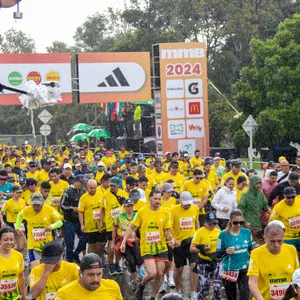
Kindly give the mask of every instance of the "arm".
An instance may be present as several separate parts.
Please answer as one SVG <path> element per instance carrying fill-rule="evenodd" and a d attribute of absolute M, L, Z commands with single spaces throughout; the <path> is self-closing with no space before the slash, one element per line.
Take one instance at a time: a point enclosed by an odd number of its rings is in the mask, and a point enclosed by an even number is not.
<path fill-rule="evenodd" d="M 63 211 L 67 210 L 71 210 L 74 208 L 72 207 L 71 206 L 71 202 L 69 197 L 67 191 L 65 191 L 61 199 L 60 206 L 61 207 Z"/>
<path fill-rule="evenodd" d="M 23 220 L 23 218 L 22 211 L 20 211 L 17 216 L 16 221 L 16 227 L 15 227 L 17 234 L 23 234 L 21 230 L 20 231 L 20 226 Z"/>
<path fill-rule="evenodd" d="M 99 224 L 99 231 L 103 231 L 104 230 L 103 221 L 105 217 L 105 209 L 103 206 L 101 209 Z"/>
<path fill-rule="evenodd" d="M 268 204 L 271 208 L 274 199 L 278 196 L 280 192 L 280 188 L 278 184 L 271 192 L 268 200 Z"/>
<path fill-rule="evenodd" d="M 127 239 L 128 239 L 137 228 L 135 225 L 131 224 L 130 224 L 126 231 L 124 236 L 123 239 L 122 243 L 120 247 L 120 251 L 123 253 L 125 252 L 126 244 Z"/>
<path fill-rule="evenodd" d="M 3 211 L 0 211 L 0 228 L 4 228 L 6 226 L 4 221 L 3 218 Z"/>
<path fill-rule="evenodd" d="M 223 211 L 224 207 L 220 204 L 222 189 L 220 189 L 216 194 L 213 199 L 211 203 L 212 207 L 219 211 Z"/>
<path fill-rule="evenodd" d="M 84 232 L 85 232 L 84 219 L 84 213 L 80 211 L 78 211 L 78 215 L 79 221 L 81 227 L 81 231 Z"/>
<path fill-rule="evenodd" d="M 116 225 L 114 225 L 114 228 L 112 232 L 112 241 L 111 246 L 112 250 L 115 250 L 116 238 L 117 230 L 118 226 Z"/>
<path fill-rule="evenodd" d="M 199 253 L 199 249 L 196 247 L 199 246 L 193 243 L 191 243 L 190 248 L 190 252 L 194 254 L 195 254 Z"/>
<path fill-rule="evenodd" d="M 25 300 L 26 298 L 25 280 L 24 272 L 21 272 L 18 277 L 19 283 L 19 287 L 22 299 L 24 299 Z"/>
<path fill-rule="evenodd" d="M 167 228 L 163 230 L 165 231 L 164 232 L 166 237 L 169 242 L 170 243 L 168 243 L 170 247 L 174 247 L 176 244 L 176 242 L 172 232 L 171 228 Z"/>
<path fill-rule="evenodd" d="M 203 196 L 201 200 L 201 202 L 199 206 L 199 210 L 200 210 L 206 205 L 208 200 L 208 196 Z"/>
<path fill-rule="evenodd" d="M 250 275 L 249 278 L 249 288 L 253 297 L 258 300 L 264 300 L 264 299 L 260 292 L 258 288 L 258 276 Z"/>

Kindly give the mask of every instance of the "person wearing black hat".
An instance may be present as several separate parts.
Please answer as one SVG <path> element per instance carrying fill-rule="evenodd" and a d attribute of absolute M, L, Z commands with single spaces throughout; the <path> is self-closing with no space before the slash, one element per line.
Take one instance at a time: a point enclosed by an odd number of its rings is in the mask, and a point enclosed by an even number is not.
<path fill-rule="evenodd" d="M 165 173 L 163 171 L 162 162 L 160 160 L 156 160 L 154 164 L 155 171 L 152 173 L 152 177 L 153 177 L 156 183 L 158 188 L 161 188 L 164 182 L 163 179 L 163 177 Z"/>
<path fill-rule="evenodd" d="M 122 300 L 123 298 L 118 283 L 112 280 L 102 278 L 103 272 L 104 267 L 101 258 L 97 254 L 91 253 L 84 256 L 80 264 L 79 279 L 72 282 L 68 284 L 63 287 L 56 293 L 55 300 L 76 300 L 80 299 L 91 300 L 99 299 L 108 300 Z"/>
<path fill-rule="evenodd" d="M 63 261 L 63 255 L 64 251 L 62 245 L 55 241 L 48 243 L 43 247 L 41 257 L 41 264 L 35 267 L 31 270 L 29 278 L 30 280 L 30 292 L 32 297 L 37 300 L 54 299 L 56 292 L 63 286 L 79 278 L 78 266 L 76 264 Z"/>
<path fill-rule="evenodd" d="M 24 187 L 26 190 L 23 192 L 22 197 L 26 202 L 29 206 L 30 204 L 30 199 L 32 195 L 32 194 L 37 193 L 39 192 L 39 188 L 37 186 L 37 181 L 33 178 L 27 178 Z"/>
<path fill-rule="evenodd" d="M 277 196 L 279 200 L 285 199 L 284 198 L 284 192 L 285 188 L 290 186 L 291 187 L 295 188 L 297 196 L 298 195 L 300 194 L 300 187 L 298 175 L 296 172 L 290 172 L 287 181 L 282 182 L 277 185 L 271 192 L 268 200 L 269 206 L 272 206 L 273 201 Z"/>
<path fill-rule="evenodd" d="M 84 175 L 77 175 L 74 180 L 74 184 L 71 184 L 65 191 L 62 197 L 61 201 L 60 206 L 63 211 L 64 215 L 64 227 L 66 247 L 66 258 L 68 262 L 79 262 L 79 255 L 86 247 L 86 243 L 84 235 L 81 230 L 79 221 L 78 216 L 78 206 L 80 197 L 85 193 L 84 186 L 88 183 Z M 73 253 L 74 247 L 74 243 L 76 234 L 77 234 L 79 241 L 75 251 Z"/>
<path fill-rule="evenodd" d="M 270 221 L 275 220 L 282 221 L 285 227 L 284 242 L 288 244 L 294 245 L 298 252 L 298 256 L 300 253 L 300 199 L 297 195 L 296 188 L 289 186 L 284 189 L 284 199 L 275 205 L 271 212 Z"/>
<path fill-rule="evenodd" d="M 126 245 L 125 252 L 123 253 L 119 251 L 122 243 L 123 237 L 128 227 L 135 216 L 137 212 L 134 212 L 134 199 L 129 198 L 124 201 L 124 206 L 125 212 L 118 215 L 116 219 L 112 236 L 113 236 L 112 240 L 112 244 L 113 250 L 124 256 L 127 261 L 129 266 L 129 270 L 131 274 L 131 278 L 133 286 L 134 291 L 138 282 L 137 275 L 137 267 L 141 267 L 143 263 L 143 259 L 141 258 L 139 245 L 138 240 L 135 233 L 127 240 Z"/>
<path fill-rule="evenodd" d="M 179 166 L 178 162 L 174 161 L 172 161 L 169 166 L 169 173 L 165 174 L 163 177 L 163 182 L 167 182 L 169 179 L 173 179 L 176 185 L 175 190 L 179 192 L 184 183 L 184 176 L 178 172 L 179 168 Z"/>
<path fill-rule="evenodd" d="M 197 273 L 199 278 L 199 288 L 198 299 L 202 299 L 208 296 L 210 291 L 210 285 L 211 279 L 213 282 L 213 299 L 221 299 L 221 279 L 220 275 L 221 262 L 216 253 L 217 241 L 220 231 L 217 227 L 218 223 L 216 216 L 213 211 L 208 211 L 205 215 L 205 221 L 204 226 L 197 230 L 193 238 L 190 248 L 190 253 L 198 253 L 198 260 L 196 265 L 197 269 Z"/>
<path fill-rule="evenodd" d="M 36 180 L 37 180 L 38 173 L 37 169 L 38 171 L 38 166 L 36 162 L 34 161 L 30 161 L 28 165 L 29 165 L 29 172 L 26 173 L 26 178 L 32 178 Z"/>

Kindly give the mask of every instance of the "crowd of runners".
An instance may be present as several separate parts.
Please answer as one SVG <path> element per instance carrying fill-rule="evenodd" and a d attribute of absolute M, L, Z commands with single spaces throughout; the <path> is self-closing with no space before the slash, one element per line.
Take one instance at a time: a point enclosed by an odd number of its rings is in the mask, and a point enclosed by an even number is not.
<path fill-rule="evenodd" d="M 115 280 L 102 278 L 105 268 L 111 277 L 123 274 L 125 267 L 130 274 L 130 281 L 126 283 L 126 289 L 132 289 L 137 300 L 142 300 L 146 284 L 151 286 L 151 300 L 155 299 L 158 294 L 165 294 L 162 299 L 184 299 L 182 295 L 184 266 L 190 278 L 187 282 L 190 286 L 184 288 L 189 291 L 188 299 L 221 299 L 225 293 L 228 300 L 244 299 L 300 299 L 300 272 L 298 260 L 300 249 L 300 156 L 296 157 L 293 166 L 282 156 L 278 162 L 269 161 L 260 175 L 253 169 L 243 169 L 240 160 L 224 161 L 217 152 L 213 157 L 203 157 L 197 149 L 192 157 L 187 153 L 166 153 L 162 158 L 153 153 L 146 156 L 134 153 L 122 146 L 118 150 L 106 149 L 103 141 L 92 150 L 87 144 L 43 147 L 30 145 L 26 142 L 21 146 L 0 144 L 0 299 L 6 300 L 27 299 L 48 300 L 83 299 L 123 299 L 119 285 Z"/>

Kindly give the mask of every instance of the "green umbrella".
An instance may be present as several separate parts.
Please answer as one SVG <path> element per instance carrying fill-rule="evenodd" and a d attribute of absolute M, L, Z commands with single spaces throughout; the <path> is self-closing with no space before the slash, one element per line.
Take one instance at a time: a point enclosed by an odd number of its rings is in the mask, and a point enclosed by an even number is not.
<path fill-rule="evenodd" d="M 79 133 L 77 134 L 76 134 L 73 136 L 72 137 L 70 140 L 71 142 L 76 141 L 83 141 L 88 139 L 90 137 L 85 133 Z"/>
<path fill-rule="evenodd" d="M 95 129 L 91 131 L 88 135 L 89 137 L 104 138 L 109 138 L 110 136 L 109 132 L 103 129 Z"/>
<path fill-rule="evenodd" d="M 77 130 L 88 131 L 92 130 L 92 127 L 87 124 L 83 123 L 79 123 L 75 125 L 71 128 L 74 130 Z"/>

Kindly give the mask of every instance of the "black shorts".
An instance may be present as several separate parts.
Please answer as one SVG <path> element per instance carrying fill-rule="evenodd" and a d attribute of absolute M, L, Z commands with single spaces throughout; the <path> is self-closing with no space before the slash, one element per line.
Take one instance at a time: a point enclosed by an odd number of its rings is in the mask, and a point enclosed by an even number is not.
<path fill-rule="evenodd" d="M 90 233 L 85 233 L 85 237 L 87 241 L 88 244 L 94 244 L 98 242 L 105 243 L 107 242 L 105 232 L 88 232 Z"/>
<path fill-rule="evenodd" d="M 168 259 L 171 263 L 173 259 L 173 249 L 172 248 L 168 246 Z"/>
<path fill-rule="evenodd" d="M 112 231 L 108 231 L 110 232 L 105 232 L 106 236 L 106 240 L 108 241 L 112 241 Z"/>
<path fill-rule="evenodd" d="M 181 246 L 173 249 L 173 251 L 175 266 L 177 268 L 184 267 L 187 263 L 187 259 L 189 262 L 189 264 L 196 263 L 197 261 L 197 254 L 192 254 L 190 251 L 190 247 L 192 239 L 193 238 L 188 238 L 190 239 L 186 239 L 181 242 Z"/>
<path fill-rule="evenodd" d="M 168 262 L 169 261 L 168 258 L 168 252 L 163 252 L 159 253 L 155 255 L 147 254 L 141 257 L 145 260 L 152 259 L 156 261 Z"/>

